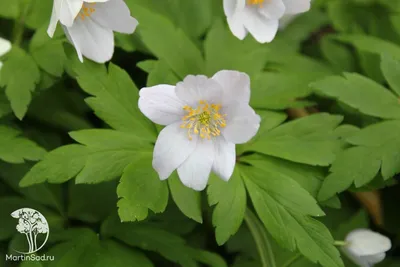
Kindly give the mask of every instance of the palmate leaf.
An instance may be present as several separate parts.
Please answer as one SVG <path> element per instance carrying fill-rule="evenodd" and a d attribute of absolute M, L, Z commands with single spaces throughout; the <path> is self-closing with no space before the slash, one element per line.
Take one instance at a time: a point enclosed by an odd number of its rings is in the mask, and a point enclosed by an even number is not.
<path fill-rule="evenodd" d="M 369 126 L 349 136 L 346 141 L 354 146 L 349 148 L 338 154 L 330 169 L 330 174 L 326 177 L 319 193 L 319 200 L 324 200 L 347 189 L 354 183 L 356 187 L 361 187 L 373 180 L 376 175 L 380 174 L 386 180 L 392 177 L 396 174 L 400 172 L 400 140 L 397 135 L 400 131 L 400 121 L 395 120 L 393 121 L 386 121 Z"/>
<path fill-rule="evenodd" d="M 389 55 L 385 55 L 381 57 L 381 69 L 384 75 L 386 80 L 389 84 L 391 88 L 397 95 L 398 96 L 400 96 L 400 60 L 393 57 Z"/>
<path fill-rule="evenodd" d="M 5 93 L 11 104 L 12 109 L 17 118 L 21 119 L 24 117 L 32 98 L 32 92 L 34 92 L 36 86 L 40 80 L 40 73 L 39 69 L 31 55 L 28 54 L 20 48 L 14 46 L 7 56 L 7 58 L 2 69 L 1 74 L 0 86 L 5 87 Z"/>
<path fill-rule="evenodd" d="M 323 224 L 307 215 L 322 215 L 323 213 L 318 206 L 310 194 L 294 181 L 288 178 L 282 179 L 284 176 L 272 169 L 268 170 L 270 174 L 265 176 L 266 168 L 258 165 L 251 167 L 244 166 L 240 168 L 242 176 L 256 211 L 268 231 L 277 241 L 282 246 L 292 251 L 296 249 L 306 257 L 313 262 L 319 262 L 322 266 L 331 267 L 336 267 L 344 266 L 341 259 L 338 251 L 334 246 L 334 241 L 329 231 Z"/>
<path fill-rule="evenodd" d="M 21 132 L 10 127 L 4 125 L 0 125 L 0 160 L 10 163 L 22 163 L 26 160 L 36 161 L 42 159 L 46 152 L 45 150 L 32 141 L 28 139 L 21 136 Z"/>
<path fill-rule="evenodd" d="M 338 76 L 331 76 L 312 84 L 313 88 L 325 95 L 335 98 L 367 115 L 389 119 L 400 118 L 400 103 L 395 95 L 384 87 L 372 80 L 358 74 L 345 73 L 344 77 Z"/>
<path fill-rule="evenodd" d="M 323 166 L 329 165 L 334 159 L 335 155 L 340 149 L 340 142 L 334 134 L 334 131 L 342 120 L 342 116 L 336 116 L 324 113 L 320 113 L 292 121 L 281 125 L 267 132 L 255 141 L 245 145 L 242 150 L 247 151 L 254 151 L 300 163 Z"/>

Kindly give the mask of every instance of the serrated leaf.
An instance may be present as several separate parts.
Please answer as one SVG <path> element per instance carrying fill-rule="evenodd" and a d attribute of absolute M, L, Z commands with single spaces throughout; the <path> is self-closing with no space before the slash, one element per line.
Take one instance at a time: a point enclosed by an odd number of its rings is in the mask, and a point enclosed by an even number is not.
<path fill-rule="evenodd" d="M 400 172 L 400 141 L 397 134 L 400 130 L 400 121 L 386 121 L 371 125 L 349 136 L 345 141 L 356 146 L 347 149 L 338 154 L 330 169 L 330 174 L 326 177 L 319 193 L 319 199 L 324 200 L 347 189 L 353 182 L 357 188 L 365 185 L 374 179 L 381 168 L 381 174 L 386 180 Z"/>
<path fill-rule="evenodd" d="M 320 81 L 313 83 L 312 87 L 318 91 L 330 97 L 336 98 L 342 102 L 356 109 L 365 114 L 382 118 L 400 118 L 400 103 L 395 95 L 385 88 L 372 80 L 358 74 L 345 73 L 344 77 L 338 76 L 334 76 L 328 77 Z M 361 94 L 364 97 L 360 97 Z"/>
<path fill-rule="evenodd" d="M 44 156 L 43 160 L 34 165 L 30 171 L 24 176 L 19 185 L 23 187 L 48 181 L 50 183 L 62 183 L 75 177 L 84 166 L 85 164 L 88 153 L 86 147 L 74 144 L 60 147 L 50 152 Z"/>
<path fill-rule="evenodd" d="M 168 182 L 172 198 L 176 204 L 183 214 L 199 223 L 203 222 L 202 216 L 201 203 L 201 198 L 200 193 L 189 188 L 183 185 L 176 174 L 175 172 L 171 177 L 168 178 Z"/>
<path fill-rule="evenodd" d="M 138 156 L 143 153 L 151 153 L 152 146 L 150 142 L 144 139 L 139 138 L 135 135 L 125 132 L 121 132 L 113 130 L 103 129 L 88 129 L 69 133 L 73 139 L 87 147 L 88 155 L 84 167 L 76 177 L 76 183 L 96 183 L 111 180 L 121 176 L 126 166 L 127 166 Z"/>
<path fill-rule="evenodd" d="M 216 234 L 217 244 L 222 245 L 233 235 L 237 232 L 243 221 L 246 207 L 246 194 L 244 185 L 238 168 L 236 168 L 232 176 L 228 182 L 224 181 L 215 175 L 211 175 L 207 191 L 208 197 L 208 201 L 210 205 L 216 205 L 213 212 L 212 221 Z"/>
<path fill-rule="evenodd" d="M 0 86 L 5 87 L 5 93 L 11 104 L 12 109 L 17 118 L 22 119 L 27 111 L 30 102 L 32 98 L 31 94 L 34 92 L 36 86 L 40 80 L 40 72 L 38 67 L 32 57 L 23 50 L 15 46 L 7 56 L 8 59 L 5 62 L 1 72 Z"/>
<path fill-rule="evenodd" d="M 158 58 L 166 62 L 175 73 L 181 78 L 183 78 L 189 74 L 199 74 L 204 72 L 204 60 L 202 57 L 201 52 L 181 28 L 178 28 L 166 17 L 153 11 L 151 4 L 147 3 L 139 3 L 142 1 L 131 1 L 129 4 L 132 11 L 132 15 L 140 21 L 141 28 L 140 26 L 138 34 L 140 34 L 141 40 L 148 49 Z"/>
<path fill-rule="evenodd" d="M 46 153 L 46 151 L 42 148 L 32 141 L 26 138 L 20 136 L 21 134 L 20 132 L 12 128 L 6 126 L 0 125 L 0 159 L 6 162 L 11 163 L 22 163 L 26 160 L 37 161 L 43 158 Z"/>
<path fill-rule="evenodd" d="M 160 84 L 169 84 L 174 85 L 178 83 L 179 79 L 175 74 L 165 62 L 161 60 L 159 60 L 154 64 L 152 68 L 149 72 L 149 74 L 147 78 L 147 86 L 152 86 Z"/>
<path fill-rule="evenodd" d="M 268 132 L 245 149 L 249 151 L 254 151 L 268 155 L 274 156 L 300 163 L 323 166 L 329 165 L 335 159 L 335 153 L 340 150 L 340 142 L 338 138 L 333 135 L 334 130 L 342 120 L 342 116 L 336 116 L 324 113 L 320 113 L 295 120 L 281 125 Z"/>
<path fill-rule="evenodd" d="M 304 215 L 301 211 L 287 207 L 288 204 L 268 192 L 267 182 L 263 187 L 263 181 L 258 178 L 254 178 L 257 173 L 248 171 L 252 168 L 250 166 L 242 171 L 245 183 L 251 199 L 260 218 L 269 232 L 278 242 L 282 246 L 292 251 L 297 248 L 303 255 L 313 262 L 317 262 L 326 267 L 343 267 L 339 252 L 333 245 L 334 241 L 327 228 L 321 223 L 316 220 Z M 280 188 L 283 194 L 289 189 L 285 185 L 285 189 Z M 294 199 L 289 200 L 294 202 Z"/>
<path fill-rule="evenodd" d="M 385 55 L 381 57 L 381 69 L 384 75 L 386 80 L 389 84 L 392 90 L 399 96 L 400 96 L 400 60 L 388 55 Z"/>
<path fill-rule="evenodd" d="M 129 245 L 140 248 L 144 250 L 153 251 L 159 253 L 165 258 L 186 267 L 197 267 L 196 262 L 188 252 L 189 251 L 184 239 L 176 235 L 170 233 L 164 230 L 143 224 L 137 224 L 135 225 L 126 223 L 114 230 L 113 236 Z"/>
<path fill-rule="evenodd" d="M 160 181 L 157 173 L 153 169 L 151 165 L 152 159 L 151 152 L 147 155 L 143 154 L 143 156 L 138 158 L 125 168 L 118 186 L 117 191 L 118 197 L 120 198 L 117 205 L 119 215 L 122 221 L 137 221 L 144 220 L 148 215 L 149 209 L 156 213 L 164 212 L 168 202 L 168 189 L 166 181 Z"/>
<path fill-rule="evenodd" d="M 156 136 L 154 125 L 143 116 L 140 112 L 137 105 L 139 96 L 138 90 L 127 73 L 116 65 L 110 64 L 108 75 L 104 76 L 102 67 L 94 71 L 85 69 L 77 72 L 78 76 L 77 80 L 82 89 L 93 96 L 86 99 L 86 101 L 100 118 L 117 130 L 133 133 L 140 137 L 154 140 Z"/>

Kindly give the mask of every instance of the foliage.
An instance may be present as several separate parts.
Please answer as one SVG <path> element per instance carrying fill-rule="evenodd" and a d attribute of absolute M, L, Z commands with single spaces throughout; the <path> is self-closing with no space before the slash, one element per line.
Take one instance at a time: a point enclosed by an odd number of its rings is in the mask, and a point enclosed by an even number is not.
<path fill-rule="evenodd" d="M 9 215 L 14 211 L 27 207 L 40 211 L 49 223 L 49 241 L 38 254 L 54 255 L 55 262 L 22 262 L 20 266 L 78 266 L 92 267 L 111 266 L 256 267 L 260 266 L 283 267 L 335 267 L 352 266 L 333 243 L 352 229 L 371 226 L 367 213 L 353 199 L 355 191 L 382 190 L 386 224 L 378 226 L 397 243 L 399 231 L 395 200 L 396 178 L 400 171 L 400 5 L 390 0 L 314 0 L 310 11 L 297 17 L 269 44 L 259 44 L 249 35 L 243 42 L 232 35 L 226 23 L 221 0 L 124 0 L 140 24 L 134 35 L 115 35 L 116 50 L 111 63 L 98 64 L 86 59 L 81 63 L 60 27 L 52 40 L 46 34 L 52 0 L 0 0 L 0 36 L 13 41 L 13 49 L 1 58 L 0 89 L 0 256 L 10 253 L 19 239 L 15 219 Z M 227 182 L 212 174 L 205 192 L 196 192 L 184 186 L 174 172 L 168 180 L 161 181 L 152 167 L 152 153 L 160 128 L 148 120 L 138 109 L 139 88 L 161 84 L 175 84 L 190 74 L 212 75 L 223 68 L 245 72 L 251 77 L 251 105 L 262 118 L 259 133 L 249 142 L 236 147 L 237 163 L 231 179 Z M 380 266 L 392 267 L 400 265 L 395 247 Z M 395 196 L 384 197 L 387 191 Z"/>

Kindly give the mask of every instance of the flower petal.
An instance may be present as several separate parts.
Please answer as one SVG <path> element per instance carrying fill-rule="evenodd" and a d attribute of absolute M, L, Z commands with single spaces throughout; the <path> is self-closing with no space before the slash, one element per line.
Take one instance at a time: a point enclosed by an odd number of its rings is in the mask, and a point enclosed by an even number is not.
<path fill-rule="evenodd" d="M 153 154 L 153 167 L 159 175 L 161 180 L 167 179 L 175 169 L 183 163 L 189 156 L 195 150 L 197 142 L 197 135 L 194 135 L 192 140 L 189 140 L 184 129 L 180 128 L 181 122 L 176 122 L 176 123 L 166 126 L 160 133 L 156 142 Z"/>
<path fill-rule="evenodd" d="M 252 35 L 258 42 L 263 43 L 270 42 L 274 39 L 278 29 L 278 24 L 279 24 L 278 20 L 269 19 L 260 14 L 258 11 L 252 8 L 247 8 L 243 10 L 243 22 L 245 27 Z"/>
<path fill-rule="evenodd" d="M 223 90 L 223 103 L 228 103 L 232 101 L 242 102 L 248 104 L 250 100 L 250 80 L 249 76 L 245 73 L 237 71 L 223 70 L 216 73 L 212 78 L 214 80 L 218 82 Z"/>
<path fill-rule="evenodd" d="M 345 247 L 354 254 L 360 256 L 374 255 L 385 252 L 391 249 L 391 243 L 390 239 L 376 232 L 374 232 L 368 229 L 358 229 L 351 232 L 347 235 L 346 240 L 350 244 Z"/>
<path fill-rule="evenodd" d="M 197 106 L 198 102 L 201 100 L 209 101 L 213 103 L 220 103 L 222 98 L 222 89 L 220 85 L 215 81 L 203 75 L 199 75 L 195 76 L 189 74 L 184 80 L 176 85 L 176 95 L 184 102 L 191 106 Z"/>
<path fill-rule="evenodd" d="M 110 0 L 104 3 L 96 3 L 96 11 L 91 14 L 91 17 L 98 23 L 104 27 L 118 32 L 130 34 L 134 32 L 138 24 L 137 20 L 131 16 L 129 8 L 123 0 Z"/>
<path fill-rule="evenodd" d="M 380 253 L 373 255 L 365 256 L 361 257 L 364 259 L 370 264 L 375 264 L 381 262 L 385 259 L 386 255 L 385 253 Z"/>
<path fill-rule="evenodd" d="M 83 5 L 84 0 L 62 0 L 59 12 L 59 16 L 60 22 L 64 25 L 70 28 L 73 24 L 75 19 L 79 13 Z"/>
<path fill-rule="evenodd" d="M 48 34 L 51 39 L 54 35 L 55 31 L 57 27 L 57 24 L 59 20 L 59 13 L 61 10 L 61 8 L 62 0 L 54 0 L 53 6 L 52 8 L 52 12 L 49 25 L 47 31 Z"/>
<path fill-rule="evenodd" d="M 240 12 L 246 5 L 246 0 L 224 0 L 223 4 L 224 10 L 225 15 L 228 17 L 233 16 L 235 12 Z"/>
<path fill-rule="evenodd" d="M 186 105 L 175 95 L 175 87 L 170 85 L 158 85 L 152 87 L 142 88 L 139 92 L 140 97 L 139 100 L 139 108 L 144 115 L 155 123 L 163 125 L 168 125 L 181 120 L 184 115 L 183 107 Z"/>
<path fill-rule="evenodd" d="M 282 0 L 271 0 L 269 1 L 264 1 L 264 2 L 261 7 L 252 7 L 254 8 L 258 8 L 260 13 L 266 17 L 266 18 L 274 20 L 279 20 L 285 13 L 285 6 Z"/>
<path fill-rule="evenodd" d="M 91 18 L 87 18 L 83 20 L 79 19 L 75 20 L 74 24 L 70 27 L 64 27 L 68 32 L 69 36 L 79 55 L 80 52 L 82 54 L 86 57 L 98 63 L 103 63 L 111 59 L 114 51 L 114 39 L 112 30 L 103 28 L 103 27 L 95 23 Z"/>
<path fill-rule="evenodd" d="M 282 0 L 286 8 L 285 14 L 295 14 L 305 12 L 309 10 L 311 6 L 311 0 Z"/>
<path fill-rule="evenodd" d="M 226 120 L 227 126 L 221 130 L 222 134 L 226 139 L 226 140 L 235 144 L 240 144 L 248 142 L 251 138 L 255 136 L 259 128 L 260 124 L 260 117 L 255 112 L 249 105 L 244 103 L 234 102 L 222 111 L 227 115 Z"/>
<path fill-rule="evenodd" d="M 197 191 L 201 191 L 205 189 L 210 174 L 214 159 L 214 149 L 213 140 L 199 139 L 196 148 L 193 152 L 188 158 L 182 165 L 178 167 L 178 174 L 180 179 L 184 185 Z"/>
<path fill-rule="evenodd" d="M 12 47 L 11 42 L 5 39 L 1 38 L 0 39 L 0 57 L 4 55 L 10 51 Z"/>
<path fill-rule="evenodd" d="M 236 158 L 235 144 L 229 142 L 222 136 L 215 139 L 214 142 L 215 159 L 212 168 L 213 172 L 217 174 L 222 180 L 228 181 L 232 175 L 235 166 Z"/>

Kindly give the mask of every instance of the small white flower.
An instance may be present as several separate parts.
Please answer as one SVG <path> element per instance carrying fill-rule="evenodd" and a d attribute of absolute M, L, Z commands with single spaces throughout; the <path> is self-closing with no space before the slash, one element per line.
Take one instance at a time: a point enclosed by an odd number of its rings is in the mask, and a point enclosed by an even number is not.
<path fill-rule="evenodd" d="M 345 240 L 347 244 L 342 249 L 351 260 L 355 263 L 361 267 L 371 267 L 375 264 L 380 262 L 384 260 L 385 256 L 385 252 L 391 249 L 391 243 L 390 239 L 376 232 L 374 232 L 368 229 L 358 229 L 353 231 L 348 234 Z"/>
<path fill-rule="evenodd" d="M 1 38 L 0 39 L 0 57 L 6 54 L 7 53 L 11 50 L 11 44 L 8 40 Z M 0 69 L 2 68 L 3 64 L 4 63 L 0 62 Z"/>
<path fill-rule="evenodd" d="M 176 168 L 183 184 L 195 190 L 202 191 L 206 186 L 211 170 L 218 175 L 225 181 L 229 180 L 233 172 L 236 160 L 235 144 L 246 143 L 257 133 L 260 123 L 260 118 L 249 105 L 250 95 L 250 80 L 247 74 L 235 71 L 224 70 L 217 73 L 211 78 L 201 75 L 196 76 L 190 75 L 175 86 L 167 85 L 161 85 L 140 89 L 139 107 L 143 114 L 155 123 L 167 126 L 160 133 L 156 142 L 153 157 L 153 167 L 158 173 L 161 180 L 167 179 Z"/>
<path fill-rule="evenodd" d="M 223 0 L 225 14 L 227 18 L 229 26 L 233 34 L 239 39 L 243 40 L 249 32 L 259 43 L 271 42 L 274 38 L 278 30 L 279 25 L 279 21 L 285 14 L 296 14 L 308 11 L 310 8 L 310 0 Z"/>
<path fill-rule="evenodd" d="M 123 0 L 54 0 L 53 9 L 48 31 L 49 36 L 53 37 L 58 21 L 60 21 L 68 39 L 74 46 L 77 52 L 79 59 L 83 62 L 82 55 L 98 63 L 103 63 L 111 59 L 114 51 L 114 38 L 113 31 L 130 34 L 134 32 L 138 24 L 137 20 L 130 15 L 130 11 Z"/>

